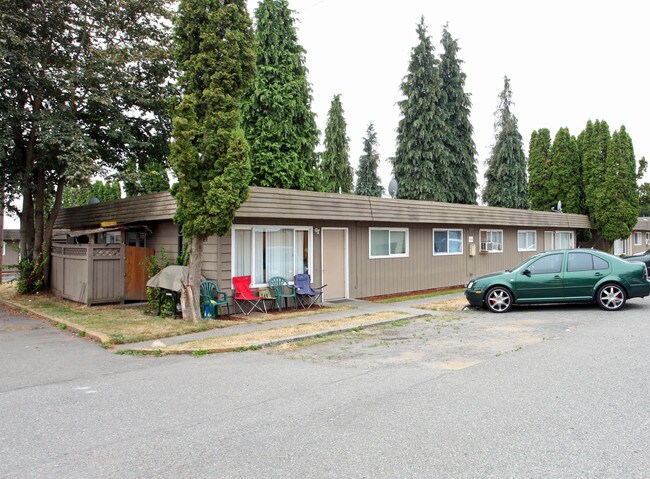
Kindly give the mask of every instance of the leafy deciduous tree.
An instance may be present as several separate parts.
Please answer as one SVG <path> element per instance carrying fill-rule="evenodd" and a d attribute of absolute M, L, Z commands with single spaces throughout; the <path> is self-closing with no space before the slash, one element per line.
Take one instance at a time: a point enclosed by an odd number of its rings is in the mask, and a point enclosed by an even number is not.
<path fill-rule="evenodd" d="M 312 96 L 311 87 L 307 80 L 307 70 L 305 64 L 305 51 L 299 43 L 292 13 L 286 0 L 262 0 L 255 11 L 257 51 L 257 75 L 243 107 L 243 125 L 251 149 L 252 185 L 307 190 L 319 190 L 319 173 L 315 149 L 320 134 L 311 107 Z"/>
<path fill-rule="evenodd" d="M 488 166 L 486 173 L 486 184 L 483 194 L 483 199 L 488 205 L 492 206 L 523 209 L 527 209 L 529 205 L 527 187 L 526 159 L 524 155 L 522 137 L 518 130 L 517 120 L 511 110 L 512 106 L 512 92 L 509 79 L 504 77 L 504 90 L 499 95 L 500 102 L 496 115 L 495 127 L 496 133 L 496 141 L 490 157 L 487 162 Z"/>
<path fill-rule="evenodd" d="M 253 78 L 255 67 L 254 39 L 250 20 L 244 0 L 226 0 L 218 2 L 207 0 L 181 0 L 176 28 L 176 53 L 179 69 L 182 73 L 181 82 L 183 97 L 176 110 L 173 120 L 173 142 L 171 148 L 170 162 L 178 179 L 171 190 L 178 204 L 174 221 L 182 226 L 182 235 L 192 239 L 188 281 L 181 291 L 181 304 L 184 320 L 200 321 L 199 291 L 203 258 L 203 244 L 209 235 L 224 235 L 231 229 L 236 210 L 247 197 L 250 174 L 249 148 L 241 124 L 241 101 Z"/>
<path fill-rule="evenodd" d="M 157 162 L 150 162 L 139 165 L 134 162 L 130 162 L 124 174 L 120 175 L 124 180 L 124 184 L 126 196 L 137 196 L 156 192 L 169 190 L 170 187 L 166 164 Z"/>
<path fill-rule="evenodd" d="M 33 281 L 23 282 L 29 291 L 47 283 L 47 264 L 53 225 L 61 206 L 66 183 L 90 177 L 104 166 L 119 170 L 127 160 L 147 150 L 152 159 L 159 159 L 159 149 L 152 146 L 166 144 L 169 134 L 167 109 L 168 99 L 173 92 L 170 67 L 168 20 L 171 16 L 167 0 L 133 0 L 127 3 L 84 0 L 13 1 L 0 0 L 0 135 L 0 166 L 6 177 L 4 201 L 10 202 L 9 209 L 20 214 L 21 231 L 20 250 L 23 260 L 35 264 Z M 20 206 L 13 204 L 17 197 L 23 198 Z M 30 271 L 29 264 L 20 271 Z"/>
<path fill-rule="evenodd" d="M 346 125 L 343 108 L 340 99 L 340 95 L 335 95 L 331 103 L 325 133 L 325 137 L 324 142 L 325 150 L 323 151 L 321 167 L 322 173 L 322 187 L 323 191 L 348 193 L 352 192 L 353 186 L 353 170 L 350 164 L 349 157 L 349 139 L 346 132 Z"/>
<path fill-rule="evenodd" d="M 363 149 L 364 153 L 359 160 L 359 166 L 357 172 L 357 180 L 355 193 L 358 195 L 378 197 L 382 195 L 383 191 L 377 171 L 379 164 L 379 155 L 377 151 L 377 135 L 372 122 L 368 126 L 366 136 L 363 140 Z"/>
<path fill-rule="evenodd" d="M 401 85 L 401 91 L 405 98 L 399 104 L 401 115 L 397 131 L 397 143 L 396 154 L 393 160 L 393 172 L 399 184 L 397 194 L 398 198 L 437 201 L 450 201 L 452 197 L 450 192 L 453 188 L 450 170 L 450 156 L 444 141 L 447 129 L 444 114 L 439 105 L 442 86 L 439 70 L 439 62 L 434 55 L 434 48 L 422 16 L 416 30 L 419 40 L 418 46 L 412 49 L 408 72 Z"/>
<path fill-rule="evenodd" d="M 462 61 L 457 56 L 459 49 L 457 40 L 453 38 L 445 25 L 441 42 L 444 50 L 440 58 L 440 75 L 442 82 L 442 87 L 439 104 L 447 126 L 443 140 L 449 153 L 450 187 L 448 194 L 448 201 L 454 203 L 475 204 L 478 185 L 477 178 L 476 149 L 472 136 L 473 128 L 469 118 L 471 106 L 470 95 L 464 91 L 466 75 L 461 68 Z"/>
<path fill-rule="evenodd" d="M 103 202 L 121 199 L 121 190 L 118 182 L 110 182 L 96 181 L 91 184 L 90 182 L 84 182 L 77 187 L 70 186 L 65 189 L 63 197 L 63 208 L 87 205 L 91 198 L 96 198 Z"/>

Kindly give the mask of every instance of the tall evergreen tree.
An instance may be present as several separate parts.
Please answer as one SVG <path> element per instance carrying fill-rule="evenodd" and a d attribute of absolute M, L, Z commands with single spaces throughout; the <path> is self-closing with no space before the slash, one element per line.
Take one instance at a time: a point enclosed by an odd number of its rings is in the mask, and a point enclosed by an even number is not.
<path fill-rule="evenodd" d="M 209 235 L 225 235 L 231 228 L 236 210 L 247 197 L 250 178 L 249 148 L 241 124 L 241 101 L 253 78 L 255 66 L 254 38 L 245 0 L 223 0 L 219 2 L 208 0 L 181 0 L 176 28 L 176 52 L 179 69 L 182 73 L 181 82 L 183 96 L 173 119 L 173 138 L 170 160 L 178 179 L 172 190 L 178 205 L 174 221 L 182 226 L 182 235 L 191 238 L 188 284 L 183 286 L 180 298 L 185 320 L 200 321 L 199 294 L 203 256 L 203 244 Z"/>
<path fill-rule="evenodd" d="M 504 90 L 499 95 L 500 100 L 495 122 L 496 138 L 488 163 L 488 168 L 486 172 L 486 185 L 483 191 L 483 201 L 492 206 L 525 209 L 529 207 L 527 187 L 526 159 L 523 149 L 522 137 L 518 130 L 517 120 L 512 111 L 512 92 L 509 79 L 504 77 Z"/>
<path fill-rule="evenodd" d="M 578 148 L 581 159 L 583 190 L 584 190 L 586 211 L 593 220 L 592 214 L 596 211 L 598 202 L 597 197 L 597 191 L 602 183 L 605 172 L 605 166 L 607 155 L 608 147 L 611 137 L 609 127 L 605 121 L 597 120 L 593 123 L 590 119 L 585 128 L 578 137 Z"/>
<path fill-rule="evenodd" d="M 459 49 L 457 40 L 453 38 L 445 25 L 441 42 L 444 50 L 440 58 L 440 75 L 442 82 L 442 87 L 439 104 L 447 127 L 443 141 L 449 153 L 451 184 L 448 201 L 456 203 L 475 204 L 476 200 L 478 184 L 477 178 L 476 149 L 472 136 L 473 127 L 470 121 L 470 114 L 471 104 L 470 95 L 464 91 L 466 75 L 461 68 L 462 61 L 457 56 Z"/>
<path fill-rule="evenodd" d="M 543 128 L 532 132 L 529 146 L 528 167 L 529 182 L 528 187 L 530 201 L 532 210 L 548 211 L 558 201 L 550 197 L 548 188 L 551 177 L 551 163 L 550 155 L 551 143 L 550 130 Z"/>
<path fill-rule="evenodd" d="M 636 165 L 631 137 L 627 133 L 623 125 L 620 130 L 614 132 L 607 148 L 604 170 L 600 185 L 596 186 L 594 208 L 589 214 L 601 237 L 610 243 L 617 239 L 621 239 L 629 237 L 638 220 L 639 198 L 636 186 Z"/>
<path fill-rule="evenodd" d="M 322 155 L 322 185 L 323 191 L 334 192 L 351 193 L 353 188 L 353 170 L 350 164 L 349 157 L 349 139 L 346 132 L 346 125 L 343 108 L 340 99 L 340 95 L 336 94 L 333 98 L 328 115 L 324 143 L 325 149 Z"/>
<path fill-rule="evenodd" d="M 257 51 L 257 75 L 243 107 L 244 130 L 251 148 L 252 184 L 261 186 L 308 190 L 319 189 L 317 157 L 314 152 L 319 136 L 314 114 L 311 109 L 312 95 L 311 87 L 307 80 L 307 70 L 305 64 L 305 51 L 298 41 L 294 20 L 287 0 L 262 0 L 255 11 Z"/>
<path fill-rule="evenodd" d="M 355 193 L 359 195 L 375 197 L 380 197 L 383 192 L 383 188 L 380 183 L 380 179 L 377 172 L 379 164 L 379 155 L 377 151 L 377 135 L 372 122 L 368 126 L 366 136 L 363 140 L 363 154 L 359 160 L 359 166 L 357 172 L 357 180 Z"/>
<path fill-rule="evenodd" d="M 552 204 L 562 201 L 562 210 L 566 213 L 576 213 L 581 214 L 585 212 L 584 203 L 584 196 L 580 158 L 576 139 L 570 134 L 568 128 L 561 128 L 557 133 L 554 139 L 550 154 L 552 162 L 551 166 L 552 176 L 548 184 L 548 194 Z"/>
<path fill-rule="evenodd" d="M 418 45 L 412 49 L 408 72 L 401 85 L 401 91 L 405 98 L 399 102 L 401 117 L 398 125 L 396 154 L 393 160 L 393 172 L 398 182 L 398 198 L 437 201 L 451 201 L 453 198 L 450 192 L 453 188 L 450 166 L 450 156 L 444 141 L 447 128 L 444 113 L 439 106 L 442 86 L 439 70 L 439 61 L 435 58 L 433 45 L 422 17 L 416 29 L 419 40 Z"/>

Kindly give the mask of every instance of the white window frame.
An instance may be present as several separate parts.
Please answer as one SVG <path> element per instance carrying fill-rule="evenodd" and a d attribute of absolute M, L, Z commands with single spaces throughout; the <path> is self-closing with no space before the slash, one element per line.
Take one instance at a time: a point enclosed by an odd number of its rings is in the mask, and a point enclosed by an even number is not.
<path fill-rule="evenodd" d="M 256 273 L 254 257 L 255 247 L 255 232 L 260 230 L 271 229 L 292 229 L 294 232 L 294 252 L 295 250 L 295 231 L 308 231 L 308 270 L 310 275 L 313 270 L 313 258 L 314 254 L 313 247 L 313 227 L 309 226 L 275 225 L 233 225 L 231 232 L 231 278 L 235 276 L 234 266 L 236 263 L 237 254 L 235 236 L 235 231 L 242 230 L 246 230 L 251 232 L 251 248 L 249 252 L 251 259 L 251 287 L 256 288 L 267 287 L 268 283 L 255 283 Z M 293 277 L 291 278 L 284 278 L 291 284 L 293 284 Z M 294 270 L 295 268 L 295 257 L 294 259 Z"/>
<path fill-rule="evenodd" d="M 537 251 L 537 230 L 517 230 L 517 244 L 518 252 L 533 251 Z M 524 247 L 523 249 L 520 245 L 520 233 L 525 235 L 532 234 L 534 237 L 534 244 L 532 248 Z M 526 240 L 527 239 L 525 236 L 524 245 L 528 243 Z"/>
<path fill-rule="evenodd" d="M 645 237 L 645 241 L 647 246 L 650 246 L 650 232 L 646 232 Z"/>
<path fill-rule="evenodd" d="M 6 241 L 2 240 L 3 247 L 2 252 L 2 256 L 6 256 Z"/>
<path fill-rule="evenodd" d="M 634 237 L 634 244 L 635 246 L 639 246 L 642 245 L 642 233 L 640 232 L 635 232 L 633 233 Z M 638 237 L 638 241 L 637 239 Z"/>
<path fill-rule="evenodd" d="M 553 250 L 566 249 L 571 249 L 575 248 L 575 235 L 574 231 L 568 230 L 557 230 L 559 231 L 555 231 L 553 236 L 554 244 Z M 570 235 L 571 243 L 569 247 L 567 248 L 559 248 L 558 245 L 558 235 L 560 235 L 561 234 L 568 234 Z"/>
<path fill-rule="evenodd" d="M 502 229 L 479 229 L 479 248 L 480 252 L 495 253 L 503 253 L 504 247 L 504 235 Z M 491 241 L 482 242 L 482 233 L 486 231 L 486 236 L 492 233 L 496 233 L 497 232 L 501 234 L 501 243 L 498 243 Z M 500 244 L 501 248 L 497 250 L 491 249 L 493 250 L 487 249 L 487 244 Z M 486 246 L 484 250 L 483 246 L 484 242 Z"/>
<path fill-rule="evenodd" d="M 432 237 L 433 241 L 432 248 L 432 252 L 434 256 L 453 255 L 463 255 L 463 247 L 464 239 L 463 230 L 458 228 L 434 228 L 432 232 Z M 435 232 L 445 232 L 447 236 L 447 252 L 435 252 Z M 456 252 L 449 252 L 449 246 L 450 242 L 449 235 L 450 232 L 460 232 L 460 251 Z"/>
<path fill-rule="evenodd" d="M 368 237 L 368 244 L 369 248 L 368 252 L 369 256 L 369 259 L 404 258 L 409 256 L 409 228 L 398 228 L 376 227 L 370 227 Z M 372 255 L 372 231 L 388 231 L 389 235 L 389 250 L 388 255 Z M 391 232 L 405 232 L 405 253 L 393 254 L 390 253 L 390 236 Z"/>
<path fill-rule="evenodd" d="M 617 256 L 623 255 L 627 255 L 627 240 L 623 239 L 618 239 L 614 241 L 613 245 L 614 255 Z"/>

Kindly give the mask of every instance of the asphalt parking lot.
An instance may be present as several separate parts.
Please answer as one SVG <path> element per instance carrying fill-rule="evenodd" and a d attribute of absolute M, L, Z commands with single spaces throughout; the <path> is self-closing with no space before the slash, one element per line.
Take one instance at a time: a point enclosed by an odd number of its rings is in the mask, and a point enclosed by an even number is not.
<path fill-rule="evenodd" d="M 596 478 L 647 479 L 650 468 L 648 414 L 650 407 L 650 372 L 648 366 L 650 299 L 630 301 L 621 312 L 608 313 L 591 306 L 558 306 L 519 308 L 500 316 L 482 310 L 440 314 L 374 330 L 348 333 L 334 338 L 317 338 L 303 346 L 201 356 L 119 356 L 81 338 L 38 321 L 0 312 L 0 478 L 185 477 L 323 478 L 327 477 L 490 478 Z"/>
<path fill-rule="evenodd" d="M 436 313 L 432 315 L 391 325 L 352 332 L 302 343 L 285 345 L 272 349 L 272 353 L 298 359 L 336 364 L 347 367 L 364 368 L 409 367 L 442 370 L 457 370 L 515 353 L 543 342 L 557 340 L 572 333 L 590 321 L 606 321 L 615 317 L 616 313 L 603 311 L 593 305 L 577 304 L 515 307 L 510 313 L 498 314 L 479 309 L 471 309 L 460 312 Z M 636 300 L 628 303 L 624 315 L 647 314 L 647 306 Z"/>

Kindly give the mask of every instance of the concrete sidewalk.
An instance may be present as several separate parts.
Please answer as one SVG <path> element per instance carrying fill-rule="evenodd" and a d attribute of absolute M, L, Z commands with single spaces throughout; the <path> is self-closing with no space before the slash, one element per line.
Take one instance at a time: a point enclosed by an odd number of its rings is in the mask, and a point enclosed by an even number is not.
<path fill-rule="evenodd" d="M 452 293 L 443 295 L 391 303 L 382 303 L 353 299 L 323 304 L 331 306 L 346 305 L 351 309 L 341 310 L 306 316 L 299 316 L 256 323 L 234 323 L 232 326 L 195 333 L 134 343 L 124 344 L 116 346 L 115 351 L 131 351 L 150 352 L 156 350 L 165 351 L 165 347 L 188 342 L 251 333 L 273 329 L 283 328 L 311 323 L 318 323 L 359 316 L 389 312 L 401 313 L 399 317 L 364 325 L 366 327 L 399 320 L 416 318 L 425 315 L 443 315 L 449 312 L 418 309 L 419 305 L 435 302 L 461 298 L 464 293 Z M 298 337 L 289 336 L 269 342 L 262 342 L 255 346 L 267 346 L 317 336 L 322 336 L 343 331 L 339 326 L 331 329 L 311 334 L 302 335 Z M 175 353 L 184 352 L 175 348 Z M 357 325 L 348 329 L 357 329 Z"/>

